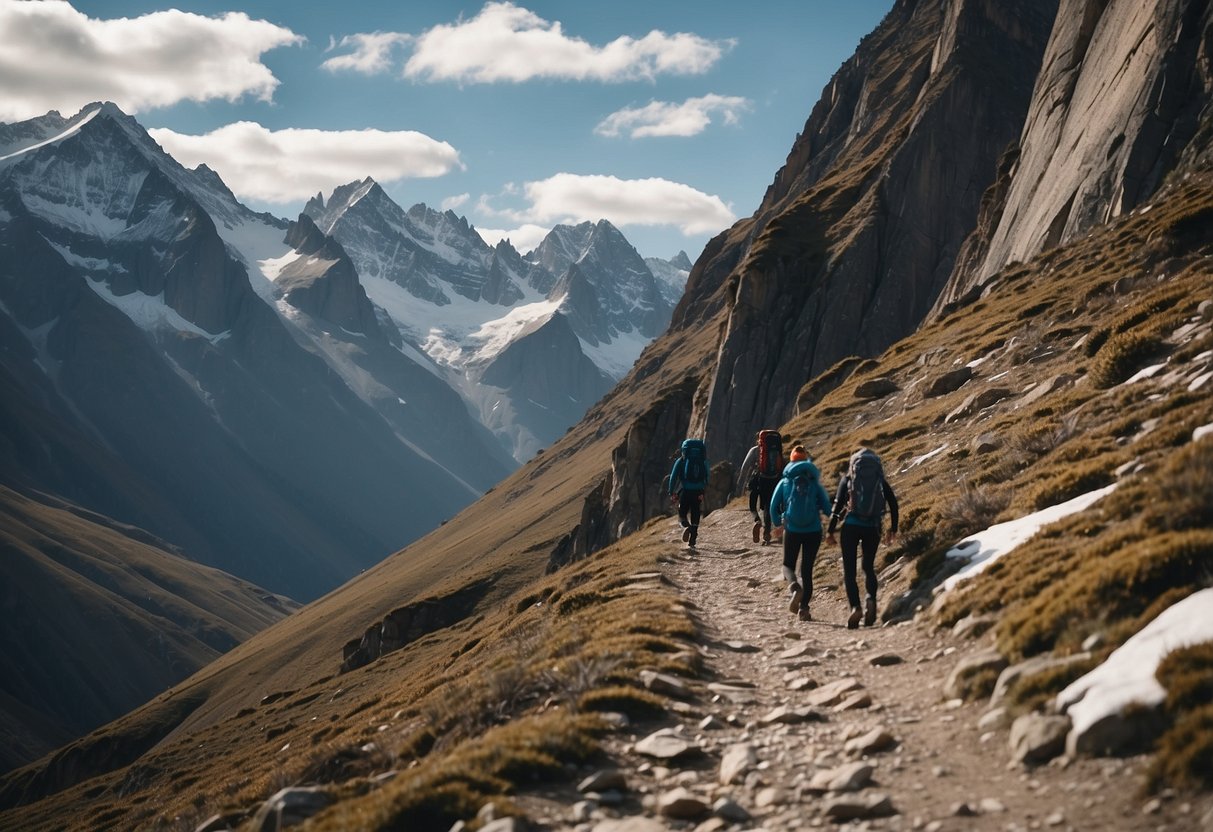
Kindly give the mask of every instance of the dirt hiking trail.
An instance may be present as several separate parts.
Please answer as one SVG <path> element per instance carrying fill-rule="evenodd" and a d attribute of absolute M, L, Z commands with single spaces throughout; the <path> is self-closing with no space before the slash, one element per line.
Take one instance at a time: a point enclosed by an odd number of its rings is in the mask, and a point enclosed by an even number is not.
<path fill-rule="evenodd" d="M 1035 769 L 1011 761 L 1007 727 L 978 726 L 989 704 L 945 701 L 940 689 L 960 658 L 990 645 L 989 637 L 968 640 L 914 621 L 849 630 L 839 548 L 823 545 L 815 563 L 811 622 L 802 622 L 789 609 L 789 589 L 782 577 L 782 545 L 751 544 L 752 517 L 745 510 L 721 509 L 704 519 L 694 551 L 683 544 L 676 518 L 653 528 L 670 547 L 661 574 L 633 575 L 635 589 L 672 584 L 702 628 L 702 679 L 649 678 L 649 686 L 675 703 L 665 724 L 631 725 L 604 740 L 617 770 L 587 769 L 578 793 L 519 800 L 546 828 L 601 832 L 742 829 L 788 830 L 814 828 L 917 830 L 1200 830 L 1213 828 L 1213 802 L 1169 793 L 1155 798 L 1141 793 L 1147 758 L 1057 760 Z"/>

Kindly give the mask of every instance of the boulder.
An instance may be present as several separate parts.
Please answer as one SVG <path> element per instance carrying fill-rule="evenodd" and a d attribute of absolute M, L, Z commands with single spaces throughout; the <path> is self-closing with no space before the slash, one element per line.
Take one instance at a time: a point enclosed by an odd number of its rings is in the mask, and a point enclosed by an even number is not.
<path fill-rule="evenodd" d="M 1061 754 L 1066 748 L 1067 737 L 1071 724 L 1069 717 L 1064 716 L 1029 713 L 1017 718 L 1011 726 L 1009 742 L 1014 760 L 1030 765 L 1042 764 Z"/>
<path fill-rule="evenodd" d="M 685 740 L 670 733 L 668 729 L 663 729 L 644 738 L 636 743 L 635 752 L 661 760 L 671 760 L 684 755 L 691 751 L 692 747 L 690 743 Z"/>
<path fill-rule="evenodd" d="M 578 784 L 577 789 L 580 793 L 592 792 L 601 792 L 609 790 L 627 791 L 627 777 L 622 771 L 615 769 L 604 769 L 587 776 Z"/>
<path fill-rule="evenodd" d="M 946 372 L 930 381 L 924 389 L 923 393 L 926 398 L 933 398 L 948 394 L 957 390 L 973 378 L 973 370 L 967 366 L 962 366 Z"/>
<path fill-rule="evenodd" d="M 999 673 L 1008 665 L 1008 661 L 995 648 L 989 648 L 970 655 L 964 658 L 957 664 L 944 682 L 942 692 L 945 699 L 956 699 L 967 700 L 973 698 L 975 693 L 988 694 L 988 688 L 984 691 L 974 691 L 973 686 L 974 678 L 990 672 Z"/>
<path fill-rule="evenodd" d="M 644 670 L 640 672 L 640 680 L 646 689 L 656 693 L 682 699 L 690 698 L 692 694 L 691 688 L 682 680 L 669 675 L 650 670 Z"/>
<path fill-rule="evenodd" d="M 874 770 L 873 766 L 864 762 L 851 762 L 833 769 L 818 771 L 812 778 L 807 788 L 814 792 L 849 792 L 861 790 L 869 784 Z"/>
<path fill-rule="evenodd" d="M 734 744 L 727 749 L 722 757 L 719 776 L 719 783 L 726 785 L 738 782 L 758 763 L 757 753 L 751 744 Z"/>
<path fill-rule="evenodd" d="M 858 384 L 854 391 L 854 397 L 866 400 L 873 400 L 883 398 L 896 392 L 901 388 L 889 377 L 881 377 L 863 381 Z"/>
<path fill-rule="evenodd" d="M 1001 705 L 1012 687 L 1020 682 L 1053 670 L 1090 660 L 1091 653 L 1083 652 L 1064 657 L 1036 656 L 1019 663 L 1007 667 L 1000 673 L 990 700 L 991 707 Z"/>
<path fill-rule="evenodd" d="M 678 820 L 695 820 L 709 813 L 710 809 L 704 800 L 683 788 L 678 788 L 658 796 L 657 805 L 658 811 L 662 816 Z"/>
<path fill-rule="evenodd" d="M 872 794 L 870 795 L 850 795 L 834 797 L 826 801 L 823 807 L 823 811 L 826 817 L 836 822 L 843 822 L 888 817 L 895 815 L 897 811 L 888 794 Z"/>

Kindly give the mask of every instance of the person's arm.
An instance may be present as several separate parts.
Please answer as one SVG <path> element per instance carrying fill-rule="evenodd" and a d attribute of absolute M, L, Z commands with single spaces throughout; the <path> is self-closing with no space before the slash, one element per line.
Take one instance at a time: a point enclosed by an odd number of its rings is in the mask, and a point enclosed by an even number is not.
<path fill-rule="evenodd" d="M 748 452 L 739 470 L 738 483 L 744 487 L 748 487 L 749 478 L 752 473 L 757 463 L 758 453 L 758 446 L 753 446 Z"/>
<path fill-rule="evenodd" d="M 669 495 L 672 496 L 677 492 L 676 484 L 681 480 L 681 467 L 683 460 L 679 457 L 673 464 L 669 477 Z"/>
<path fill-rule="evenodd" d="M 845 512 L 845 509 L 849 495 L 849 478 L 845 476 L 840 479 L 840 481 L 838 489 L 830 516 L 830 520 L 827 532 L 828 536 L 828 542 L 833 543 L 833 538 L 838 524 Z"/>
<path fill-rule="evenodd" d="M 819 509 L 822 514 L 829 516 L 832 512 L 832 508 L 828 494 L 820 482 L 816 482 L 817 492 L 816 497 Z"/>
<path fill-rule="evenodd" d="M 894 537 L 897 535 L 899 523 L 899 508 L 897 499 L 894 491 L 887 481 L 882 478 L 881 483 L 882 490 L 890 513 L 890 528 L 887 537 L 887 542 L 891 543 Z"/>

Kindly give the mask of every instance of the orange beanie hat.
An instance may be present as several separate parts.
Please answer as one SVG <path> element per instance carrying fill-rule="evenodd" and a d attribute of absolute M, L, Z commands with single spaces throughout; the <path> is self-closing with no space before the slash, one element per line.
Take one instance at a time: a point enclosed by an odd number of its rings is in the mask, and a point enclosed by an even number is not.
<path fill-rule="evenodd" d="M 808 454 L 804 447 L 799 444 L 792 449 L 790 456 L 790 461 L 800 461 L 808 459 Z"/>

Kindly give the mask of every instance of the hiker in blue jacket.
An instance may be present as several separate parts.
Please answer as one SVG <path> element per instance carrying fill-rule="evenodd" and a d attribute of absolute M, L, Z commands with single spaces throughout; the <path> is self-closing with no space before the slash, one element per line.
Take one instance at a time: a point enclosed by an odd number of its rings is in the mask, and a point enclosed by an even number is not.
<path fill-rule="evenodd" d="M 818 468 L 810 461 L 804 445 L 796 445 L 791 451 L 789 464 L 785 467 L 782 478 L 776 487 L 770 505 L 772 523 L 783 528 L 783 575 L 789 583 L 790 602 L 789 609 L 803 621 L 812 620 L 808 605 L 812 595 L 812 570 L 822 539 L 821 516 L 830 513 L 830 500 L 820 483 Z M 800 578 L 798 582 L 796 572 L 798 556 L 801 564 Z"/>
<path fill-rule="evenodd" d="M 704 440 L 688 438 L 682 444 L 679 455 L 674 463 L 669 476 L 668 493 L 676 501 L 680 524 L 683 528 L 682 540 L 693 548 L 696 544 L 698 526 L 701 516 L 703 494 L 707 484 L 709 471 Z"/>
<path fill-rule="evenodd" d="M 841 518 L 841 545 L 845 587 L 851 610 L 847 628 L 856 629 L 862 615 L 865 626 L 874 626 L 877 616 L 877 578 L 874 566 L 876 553 L 881 540 L 882 517 L 887 507 L 890 517 L 890 528 L 884 542 L 891 545 L 898 531 L 899 509 L 896 495 L 886 479 L 879 456 L 869 448 L 860 448 L 850 458 L 847 470 L 840 481 L 829 523 L 827 545 L 836 545 L 835 530 Z M 861 562 L 865 577 L 866 608 L 861 614 L 856 565 L 858 551 L 861 547 L 863 552 Z"/>

